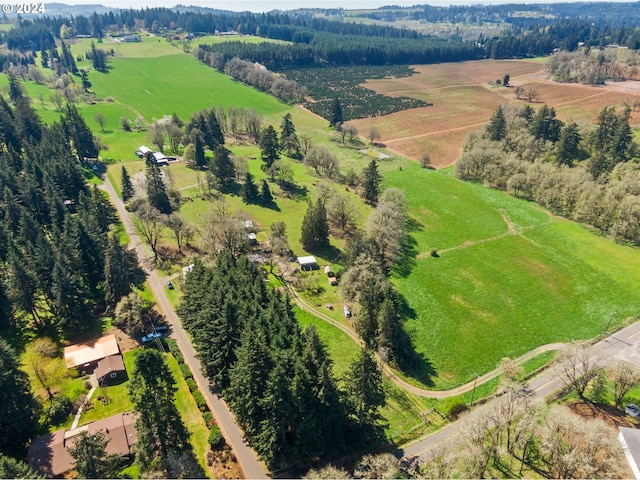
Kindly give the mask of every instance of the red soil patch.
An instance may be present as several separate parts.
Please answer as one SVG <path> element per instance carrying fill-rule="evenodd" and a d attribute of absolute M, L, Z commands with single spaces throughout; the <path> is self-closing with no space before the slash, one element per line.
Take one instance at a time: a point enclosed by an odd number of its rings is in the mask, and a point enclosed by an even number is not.
<path fill-rule="evenodd" d="M 593 419 L 594 418 L 598 418 L 605 421 L 609 426 L 617 428 L 619 427 L 636 428 L 638 427 L 625 412 L 609 405 L 595 404 L 589 402 L 577 401 L 568 405 L 568 407 L 575 413 L 585 418 Z"/>
<path fill-rule="evenodd" d="M 562 84 L 551 81 L 546 77 L 544 64 L 519 60 L 496 61 L 487 60 L 483 61 L 454 63 L 413 67 L 418 73 L 410 77 L 395 79 L 367 80 L 366 86 L 378 92 L 395 96 L 402 95 L 421 99 L 430 102 L 433 106 L 408 110 L 383 117 L 377 117 L 352 121 L 361 132 L 367 131 L 370 126 L 377 126 L 382 136 L 381 141 L 389 150 L 416 160 L 426 151 L 431 155 L 433 166 L 440 167 L 451 165 L 461 155 L 463 145 L 470 132 L 483 128 L 497 106 L 506 103 L 524 105 L 527 101 L 515 99 L 515 86 L 534 88 L 539 92 L 540 102 L 555 107 L 560 120 L 594 123 L 599 112 L 606 106 L 623 107 L 625 99 L 631 104 L 640 97 L 640 82 L 632 81 L 611 83 L 604 86 L 589 86 L 578 84 Z M 510 76 L 510 88 L 493 86 L 489 83 L 502 78 L 507 72 Z M 632 126 L 640 126 L 640 112 L 633 112 L 630 122 Z"/>

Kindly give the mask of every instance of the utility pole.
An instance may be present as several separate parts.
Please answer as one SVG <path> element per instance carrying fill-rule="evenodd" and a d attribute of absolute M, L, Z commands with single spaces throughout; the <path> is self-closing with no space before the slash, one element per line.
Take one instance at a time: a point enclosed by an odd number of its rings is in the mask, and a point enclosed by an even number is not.
<path fill-rule="evenodd" d="M 608 330 L 610 326 L 615 315 L 615 312 L 611 312 L 609 320 L 606 328 L 604 332 L 604 337 L 606 337 L 608 332 Z"/>
<path fill-rule="evenodd" d="M 476 385 L 478 377 L 478 374 L 474 372 L 475 377 L 474 379 L 474 383 L 472 393 L 471 401 L 470 406 L 472 407 L 473 405 L 475 394 Z"/>

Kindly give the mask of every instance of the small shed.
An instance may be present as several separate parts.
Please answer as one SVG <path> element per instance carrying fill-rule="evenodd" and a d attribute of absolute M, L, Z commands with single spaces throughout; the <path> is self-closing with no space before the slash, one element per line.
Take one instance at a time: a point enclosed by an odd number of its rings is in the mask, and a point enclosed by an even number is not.
<path fill-rule="evenodd" d="M 244 228 L 247 229 L 253 229 L 254 227 L 253 221 L 251 220 L 244 220 L 243 223 Z"/>
<path fill-rule="evenodd" d="M 109 356 L 99 361 L 94 373 L 97 380 L 100 385 L 107 385 L 113 382 L 114 383 L 123 381 L 126 379 L 127 375 L 122 355 L 118 354 Z"/>
<path fill-rule="evenodd" d="M 182 280 L 184 281 L 189 273 L 193 271 L 194 265 L 195 264 L 191 264 L 187 266 L 182 268 Z"/>
<path fill-rule="evenodd" d="M 255 233 L 248 233 L 247 236 L 249 244 L 253 246 L 258 244 L 257 237 Z"/>
<path fill-rule="evenodd" d="M 324 273 L 329 277 L 333 277 L 334 275 L 333 271 L 332 270 L 331 266 L 325 266 L 324 269 Z"/>
<path fill-rule="evenodd" d="M 141 158 L 145 158 L 147 155 L 148 154 L 152 153 L 152 150 L 149 148 L 143 145 L 141 145 L 135 152 L 136 155 Z"/>
<path fill-rule="evenodd" d="M 329 284 L 332 286 L 336 286 L 338 285 L 338 281 L 336 277 L 334 276 L 329 276 L 328 279 Z"/>
<path fill-rule="evenodd" d="M 297 260 L 300 266 L 301 270 L 306 271 L 316 270 L 319 269 L 315 256 L 305 256 L 303 257 L 297 257 Z"/>
<path fill-rule="evenodd" d="M 343 307 L 343 313 L 346 318 L 350 318 L 351 316 L 351 311 L 348 305 L 345 304 Z"/>

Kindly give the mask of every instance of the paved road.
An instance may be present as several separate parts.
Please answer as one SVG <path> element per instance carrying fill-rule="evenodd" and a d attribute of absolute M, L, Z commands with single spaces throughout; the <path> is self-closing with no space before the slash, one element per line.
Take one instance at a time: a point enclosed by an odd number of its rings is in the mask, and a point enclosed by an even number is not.
<path fill-rule="evenodd" d="M 591 347 L 594 353 L 610 359 L 621 360 L 629 362 L 640 368 L 640 321 L 618 331 L 598 342 Z M 406 446 L 400 452 L 403 459 L 419 463 L 426 458 L 426 454 L 437 445 L 452 439 L 457 435 L 459 427 L 458 422 L 453 422 L 444 428 L 432 434 Z M 559 374 L 560 368 L 549 368 L 542 374 L 530 381 L 527 385 L 531 393 L 529 395 L 532 400 L 543 399 L 562 389 L 566 385 Z"/>
<path fill-rule="evenodd" d="M 134 248 L 140 261 L 148 275 L 148 283 L 157 303 L 157 307 L 165 316 L 171 327 L 171 335 L 176 341 L 184 357 L 185 361 L 189 366 L 196 382 L 215 418 L 227 442 L 231 447 L 246 478 L 253 479 L 269 478 L 264 467 L 257 457 L 254 451 L 244 443 L 242 432 L 236 424 L 233 416 L 223 399 L 211 391 L 208 380 L 203 376 L 200 363 L 191 342 L 166 294 L 165 280 L 161 278 L 153 267 L 147 255 L 145 248 L 138 235 L 123 202 L 116 194 L 110 181 L 107 177 L 101 188 L 108 193 L 112 203 L 116 209 L 130 240 L 130 247 Z"/>

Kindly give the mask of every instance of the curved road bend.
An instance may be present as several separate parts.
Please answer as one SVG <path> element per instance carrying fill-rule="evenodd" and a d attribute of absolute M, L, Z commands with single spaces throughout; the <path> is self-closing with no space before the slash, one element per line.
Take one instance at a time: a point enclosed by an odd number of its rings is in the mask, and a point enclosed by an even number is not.
<path fill-rule="evenodd" d="M 166 294 L 164 282 L 153 267 L 147 256 L 144 246 L 135 229 L 123 202 L 117 195 L 108 177 L 106 176 L 104 184 L 99 187 L 108 193 L 112 203 L 116 209 L 130 240 L 129 246 L 135 249 L 140 263 L 148 274 L 148 282 L 151 290 L 156 300 L 158 309 L 164 314 L 171 326 L 172 334 L 193 374 L 195 380 L 209 407 L 227 442 L 231 447 L 246 479 L 262 479 L 269 478 L 264 467 L 253 450 L 244 443 L 243 433 L 236 424 L 233 416 L 223 399 L 209 390 L 209 382 L 202 373 L 201 365 L 191 342 Z"/>
<path fill-rule="evenodd" d="M 620 330 L 601 340 L 590 347 L 598 355 L 628 362 L 633 364 L 640 368 L 640 321 Z M 459 421 L 450 424 L 444 428 L 424 438 L 406 446 L 400 452 L 403 459 L 419 463 L 425 460 L 427 453 L 437 445 L 458 436 Z M 529 397 L 533 400 L 543 399 L 552 394 L 562 389 L 565 385 L 559 373 L 562 369 L 549 368 L 542 374 L 530 381 L 527 386 L 530 390 Z"/>
<path fill-rule="evenodd" d="M 476 387 L 497 377 L 502 374 L 501 369 L 497 368 L 488 372 L 469 382 L 449 390 L 432 390 L 421 388 L 409 383 L 395 374 L 389 365 L 383 362 L 383 370 L 392 382 L 402 389 L 406 391 L 421 397 L 441 399 L 459 395 L 473 390 L 475 383 Z M 298 306 L 323 321 L 330 324 L 339 329 L 350 337 L 357 345 L 362 346 L 362 341 L 353 329 L 335 320 L 317 309 L 304 299 L 291 287 L 289 291 Z M 562 343 L 554 343 L 540 346 L 515 359 L 516 363 L 520 364 L 532 358 L 545 352 L 559 350 L 565 345 Z"/>

